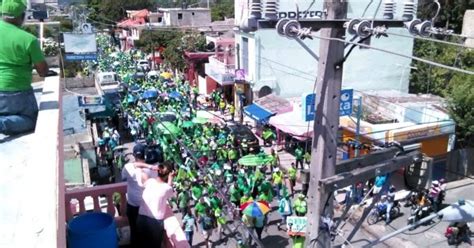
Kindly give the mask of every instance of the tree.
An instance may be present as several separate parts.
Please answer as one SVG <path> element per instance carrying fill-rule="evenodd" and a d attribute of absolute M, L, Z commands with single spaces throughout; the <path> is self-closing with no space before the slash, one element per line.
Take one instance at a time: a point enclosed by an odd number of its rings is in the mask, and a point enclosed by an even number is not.
<path fill-rule="evenodd" d="M 456 123 L 457 147 L 474 146 L 474 110 L 473 106 L 474 93 L 472 89 L 474 86 L 474 76 L 469 75 L 425 64 L 425 63 L 414 61 L 413 65 L 416 69 L 412 70 L 410 78 L 410 93 L 429 93 L 441 96 L 448 99 L 450 115 Z M 414 46 L 414 56 L 426 59 L 448 65 L 473 71 L 474 69 L 474 50 L 424 40 L 416 39 Z M 469 7 L 474 5 L 474 0 L 439 0 L 441 7 L 440 11 L 434 22 L 434 27 L 441 27 L 452 30 L 455 33 L 461 33 L 464 14 Z M 417 14 L 420 19 L 425 20 L 431 20 L 436 12 L 437 6 L 430 0 L 420 0 Z M 434 35 L 434 38 L 441 39 L 456 43 L 462 43 L 463 39 L 457 37 L 453 37 L 441 35 Z"/>
<path fill-rule="evenodd" d="M 234 16 L 234 1 L 232 0 L 219 0 L 221 1 L 216 1 L 216 2 L 211 8 L 211 17 L 212 21 L 216 21 L 223 20 L 226 18 L 233 18 Z"/>
<path fill-rule="evenodd" d="M 452 79 L 452 84 L 455 85 L 452 90 L 448 95 L 449 103 L 449 108 L 451 116 L 456 123 L 457 146 L 461 148 L 468 147 L 474 147 L 474 77 L 466 74 L 457 74 Z"/>

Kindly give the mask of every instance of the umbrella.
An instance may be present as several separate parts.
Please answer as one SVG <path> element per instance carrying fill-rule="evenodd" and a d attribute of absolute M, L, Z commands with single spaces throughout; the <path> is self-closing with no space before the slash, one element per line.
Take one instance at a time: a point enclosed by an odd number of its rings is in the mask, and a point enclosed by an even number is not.
<path fill-rule="evenodd" d="M 243 157 L 238 160 L 238 163 L 244 166 L 254 166 L 263 165 L 268 163 L 271 162 L 271 157 L 267 155 L 260 155 L 250 154 Z"/>
<path fill-rule="evenodd" d="M 166 79 L 170 79 L 172 76 L 173 75 L 169 72 L 164 72 L 160 74 L 160 76 Z"/>
<path fill-rule="evenodd" d="M 188 128 L 194 126 L 194 123 L 191 121 L 185 121 L 184 123 L 183 121 L 182 127 L 184 128 Z"/>
<path fill-rule="evenodd" d="M 158 97 L 158 93 L 157 90 L 153 89 L 151 89 L 146 91 L 142 94 L 142 98 L 147 99 L 153 98 L 157 98 Z"/>
<path fill-rule="evenodd" d="M 208 119 L 201 117 L 195 117 L 197 118 L 193 118 L 192 122 L 198 124 L 202 124 L 207 123 Z"/>
<path fill-rule="evenodd" d="M 175 135 L 180 133 L 181 131 L 181 129 L 177 127 L 177 126 L 170 122 L 163 122 L 159 124 L 158 123 L 158 128 L 165 134 L 171 134 Z"/>
<path fill-rule="evenodd" d="M 438 212 L 438 215 L 442 216 L 442 220 L 444 221 L 451 222 L 473 222 L 474 220 L 474 201 L 470 200 L 460 200 L 460 201 L 449 206 L 443 209 Z"/>
<path fill-rule="evenodd" d="M 178 92 L 176 91 L 172 91 L 174 92 L 169 93 L 169 97 L 174 98 L 180 98 L 181 96 L 182 95 Z"/>
<path fill-rule="evenodd" d="M 271 210 L 270 207 L 267 202 L 263 201 L 250 201 L 243 203 L 240 208 L 243 214 L 247 215 L 251 217 L 260 217 L 266 214 Z"/>

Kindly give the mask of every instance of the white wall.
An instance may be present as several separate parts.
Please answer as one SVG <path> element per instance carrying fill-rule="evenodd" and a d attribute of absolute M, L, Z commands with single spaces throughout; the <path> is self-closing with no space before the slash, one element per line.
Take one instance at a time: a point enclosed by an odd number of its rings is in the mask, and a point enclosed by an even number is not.
<path fill-rule="evenodd" d="M 317 61 L 295 41 L 278 35 L 274 29 L 258 30 L 254 33 L 256 45 L 255 53 L 250 49 L 251 40 L 249 37 L 249 58 L 256 57 L 254 74 L 250 68 L 249 75 L 254 85 L 252 90 L 257 91 L 265 85 L 272 87 L 277 94 L 286 97 L 300 96 L 303 92 L 312 92 L 317 72 Z M 408 93 L 408 84 L 410 59 L 404 58 L 373 50 L 355 48 L 344 65 L 343 87 L 361 90 L 387 90 L 391 89 Z M 400 37 L 379 38 L 381 39 L 372 38 L 371 45 L 411 56 L 413 47 L 413 39 Z M 360 17 L 370 0 L 350 2 L 348 10 L 348 18 Z M 236 0 L 235 9 L 236 24 L 240 24 L 248 11 L 246 9 L 246 0 Z M 280 1 L 280 12 L 295 12 L 296 8 L 293 1 Z M 319 39 L 307 40 L 303 41 L 314 53 L 319 54 Z M 313 0 L 299 0 L 300 11 L 305 11 Z M 369 7 L 365 17 L 373 16 L 377 3 L 375 2 Z M 310 10 L 316 12 L 322 10 L 322 2 L 318 0 Z M 397 12 L 396 16 L 401 16 L 403 0 L 398 0 Z M 405 29 L 394 29 L 390 32 L 408 33 Z M 377 16 L 382 18 L 382 6 Z M 242 40 L 236 38 L 236 43 Z M 348 39 L 352 38 L 348 34 Z"/>

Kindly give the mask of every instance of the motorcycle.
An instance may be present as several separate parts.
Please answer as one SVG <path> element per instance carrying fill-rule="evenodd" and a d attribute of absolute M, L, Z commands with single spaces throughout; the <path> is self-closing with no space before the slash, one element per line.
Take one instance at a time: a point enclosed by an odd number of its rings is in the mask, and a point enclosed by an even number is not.
<path fill-rule="evenodd" d="M 466 223 L 464 223 L 460 225 L 457 223 L 453 223 L 447 227 L 445 232 L 445 236 L 447 239 L 448 245 L 459 245 L 463 242 L 467 242 L 467 243 L 471 244 L 470 236 L 471 232 L 469 228 Z"/>
<path fill-rule="evenodd" d="M 428 203 L 422 206 L 417 204 L 412 206 L 410 218 L 409 216 L 408 221 L 408 225 L 414 224 L 418 221 L 426 217 L 432 213 L 433 211 L 433 209 L 430 202 L 428 202 Z"/>
<path fill-rule="evenodd" d="M 367 223 L 370 225 L 377 223 L 381 218 L 385 218 L 386 214 L 387 206 L 386 204 L 378 204 L 377 206 L 372 209 L 367 218 Z M 390 213 L 391 220 L 392 219 L 399 215 L 400 211 L 399 201 L 394 201 Z"/>

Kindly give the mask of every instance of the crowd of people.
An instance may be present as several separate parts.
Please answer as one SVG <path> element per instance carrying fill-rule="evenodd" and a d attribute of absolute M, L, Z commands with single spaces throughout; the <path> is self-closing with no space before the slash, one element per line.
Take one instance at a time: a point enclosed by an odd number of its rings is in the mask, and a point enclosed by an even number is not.
<path fill-rule="evenodd" d="M 134 246 L 145 247 L 163 242 L 156 235 L 163 232 L 163 221 L 174 209 L 182 214 L 183 229 L 190 245 L 193 245 L 193 236 L 198 230 L 202 234 L 208 247 L 214 242 L 223 242 L 225 236 L 235 232 L 226 225 L 238 218 L 261 239 L 263 230 L 268 221 L 266 210 L 248 212 L 243 206 L 250 203 L 262 204 L 271 210 L 271 204 L 275 201 L 283 221 L 277 225 L 284 224 L 287 217 L 292 215 L 305 216 L 307 209 L 305 195 L 296 193 L 294 188 L 296 183 L 297 166 L 303 167 L 303 150 L 298 148 L 296 159 L 288 171 L 281 170 L 278 154 L 273 148 L 267 154 L 262 147 L 260 150 L 251 150 L 245 140 L 238 140 L 236 136 L 225 127 L 228 121 L 233 121 L 235 112 L 232 102 L 228 102 L 220 92 L 214 91 L 207 100 L 212 103 L 208 105 L 198 103 L 198 91 L 181 77 L 168 70 L 153 71 L 137 77 L 129 62 L 135 60 L 137 55 L 133 52 L 118 52 L 108 47 L 103 47 L 98 70 L 111 70 L 116 72 L 124 85 L 120 108 L 121 114 L 126 121 L 126 129 L 136 144 L 133 150 L 135 160 L 125 165 L 122 172 L 122 179 L 128 181 L 127 198 L 127 213 L 131 228 L 131 241 Z M 106 128 L 100 140 L 106 151 L 114 149 L 121 136 L 116 137 L 114 129 Z M 201 111 L 221 112 L 219 117 L 211 119 L 198 116 Z M 218 240 L 210 241 L 213 232 L 217 232 Z M 267 131 L 266 140 L 271 135 Z M 296 196 L 294 202 L 290 196 Z M 149 233 L 155 233 L 154 239 Z"/>

